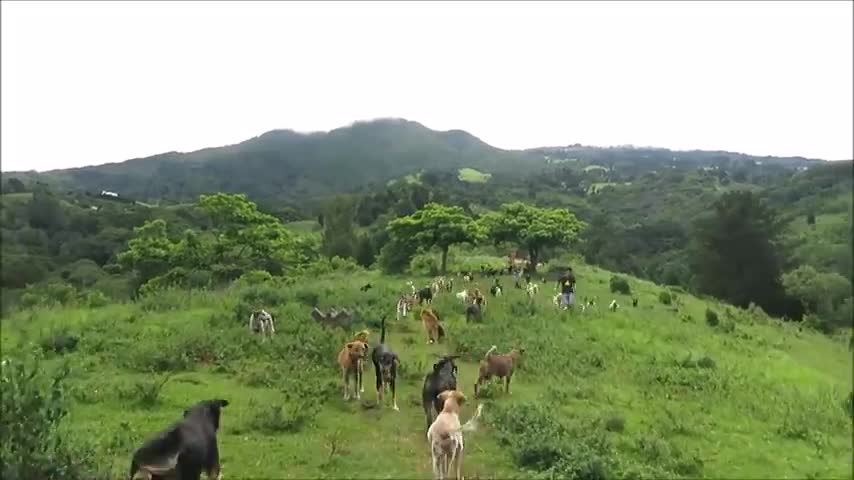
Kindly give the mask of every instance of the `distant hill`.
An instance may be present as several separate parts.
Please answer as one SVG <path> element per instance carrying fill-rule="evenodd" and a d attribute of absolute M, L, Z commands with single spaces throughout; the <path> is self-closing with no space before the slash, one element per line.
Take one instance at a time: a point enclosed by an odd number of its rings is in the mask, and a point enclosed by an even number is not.
<path fill-rule="evenodd" d="M 388 180 L 425 169 L 449 171 L 471 168 L 491 173 L 510 172 L 531 161 L 543 164 L 534 154 L 506 151 L 488 145 L 469 133 L 458 130 L 442 132 L 431 130 L 416 122 L 396 118 L 357 123 L 327 132 L 304 134 L 288 130 L 274 130 L 235 145 L 205 149 L 189 153 L 172 152 L 118 163 L 40 173 L 9 172 L 8 176 L 28 177 L 74 190 L 111 191 L 137 199 L 193 200 L 202 192 L 244 192 L 256 199 L 277 199 L 291 201 L 353 190 L 366 185 L 384 185 Z"/>
<path fill-rule="evenodd" d="M 711 168 L 717 166 L 730 169 L 764 163 L 785 168 L 804 168 L 822 161 L 800 158 L 758 157 L 735 153 L 694 151 L 680 152 L 661 149 L 626 147 L 605 148 L 579 146 L 537 148 L 524 151 L 507 151 L 489 145 L 469 133 L 460 130 L 434 131 L 416 122 L 400 119 L 382 119 L 360 122 L 327 132 L 303 134 L 290 130 L 274 130 L 235 145 L 204 149 L 188 153 L 172 152 L 110 164 L 44 172 L 7 172 L 4 176 L 44 182 L 69 190 L 99 192 L 104 189 L 138 200 L 194 201 L 199 194 L 213 192 L 245 192 L 256 201 L 298 203 L 338 193 L 385 185 L 391 180 L 427 170 L 442 172 L 481 172 L 484 179 L 514 178 L 560 167 L 562 163 L 578 161 L 627 174 L 639 174 L 670 166 Z"/>

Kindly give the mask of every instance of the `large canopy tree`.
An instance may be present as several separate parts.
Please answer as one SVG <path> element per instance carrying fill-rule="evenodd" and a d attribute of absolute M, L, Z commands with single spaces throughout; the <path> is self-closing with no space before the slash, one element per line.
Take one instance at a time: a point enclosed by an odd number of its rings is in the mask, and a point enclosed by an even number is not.
<path fill-rule="evenodd" d="M 414 244 L 421 248 L 428 249 L 435 246 L 441 250 L 441 265 L 440 269 L 443 274 L 446 272 L 449 247 L 455 244 L 478 241 L 482 235 L 477 223 L 465 213 L 461 207 L 429 203 L 421 209 L 410 215 L 393 220 L 388 224 L 387 229 L 394 242 Z"/>
<path fill-rule="evenodd" d="M 575 240 L 586 225 L 576 218 L 574 214 L 565 209 L 555 208 L 542 208 L 520 202 L 514 202 L 502 205 L 498 211 L 485 214 L 479 222 L 487 234 L 495 243 L 512 242 L 527 250 L 533 271 L 536 271 L 536 265 L 544 248 L 555 247 L 569 244 Z"/>
<path fill-rule="evenodd" d="M 710 215 L 698 219 L 695 224 L 691 249 L 691 265 L 697 289 L 702 293 L 711 295 L 741 307 L 746 307 L 752 302 L 773 314 L 784 314 L 788 301 L 781 284 L 781 258 L 778 240 L 782 226 L 774 212 L 749 191 L 733 191 L 725 194 L 714 203 Z"/>

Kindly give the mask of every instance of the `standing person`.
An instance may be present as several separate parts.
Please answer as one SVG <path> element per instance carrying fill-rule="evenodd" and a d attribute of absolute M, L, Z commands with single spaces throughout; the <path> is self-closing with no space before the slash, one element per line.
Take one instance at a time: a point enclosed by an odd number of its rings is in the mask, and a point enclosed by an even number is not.
<path fill-rule="evenodd" d="M 571 267 L 568 267 L 565 273 L 558 280 L 558 289 L 559 287 L 562 295 L 561 302 L 563 309 L 571 308 L 571 307 L 574 302 L 574 291 L 576 280 Z"/>

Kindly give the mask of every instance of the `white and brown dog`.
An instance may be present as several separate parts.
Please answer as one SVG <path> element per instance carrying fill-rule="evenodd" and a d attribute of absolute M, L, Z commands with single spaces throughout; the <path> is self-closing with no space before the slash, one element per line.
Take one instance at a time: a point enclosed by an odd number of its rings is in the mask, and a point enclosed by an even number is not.
<path fill-rule="evenodd" d="M 482 411 L 482 405 L 478 405 L 475 415 L 464 425 L 460 425 L 459 414 L 461 406 L 465 403 L 466 397 L 462 392 L 455 390 L 447 390 L 439 394 L 438 398 L 444 402 L 443 408 L 428 429 L 427 436 L 431 449 L 433 476 L 435 480 L 443 480 L 447 478 L 453 462 L 455 469 L 455 479 L 463 480 L 462 470 L 464 453 L 463 432 L 476 430 L 478 420 Z"/>

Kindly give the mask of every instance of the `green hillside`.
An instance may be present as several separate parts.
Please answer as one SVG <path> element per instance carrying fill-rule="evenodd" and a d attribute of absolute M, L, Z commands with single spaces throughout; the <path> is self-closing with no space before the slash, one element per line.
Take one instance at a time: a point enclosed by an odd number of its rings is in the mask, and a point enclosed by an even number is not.
<path fill-rule="evenodd" d="M 479 431 L 466 435 L 465 475 L 469 478 L 530 478 L 537 474 L 571 478 L 851 478 L 851 419 L 852 361 L 846 339 L 838 340 L 771 319 L 758 310 L 740 310 L 628 277 L 631 295 L 612 294 L 609 287 L 610 272 L 578 264 L 579 297 L 598 298 L 597 310 L 563 315 L 551 306 L 552 284 L 544 284 L 533 306 L 504 276 L 505 296 L 489 298 L 483 324 L 465 324 L 462 305 L 450 294 L 441 294 L 434 303 L 448 329 L 448 343 L 427 346 L 421 324 L 413 317 L 395 322 L 392 305 L 410 278 L 424 286 L 429 278 L 394 277 L 348 268 L 252 285 L 239 282 L 222 291 L 164 290 L 130 304 L 80 304 L 24 310 L 4 320 L 2 333 L 5 382 L 18 356 L 37 349 L 47 356 L 39 375 L 46 375 L 65 362 L 72 368 L 64 386 L 69 414 L 59 423 L 62 436 L 101 471 L 86 478 L 118 478 L 126 474 L 131 452 L 143 439 L 177 419 L 186 406 L 202 398 L 227 398 L 219 441 L 224 478 L 377 478 L 430 478 L 429 453 L 419 401 L 421 381 L 438 353 L 462 353 L 458 383 L 470 400 L 461 417 L 468 419 L 478 402 L 484 403 L 484 422 Z M 351 332 L 367 326 L 377 342 L 379 316 L 390 315 L 388 341 L 401 356 L 400 412 L 376 408 L 372 370 L 367 368 L 363 401 L 343 402 L 335 356 Z M 513 382 L 512 396 L 492 385 L 482 400 L 472 396 L 478 360 L 493 343 L 503 352 L 518 344 L 527 351 Z M 355 308 L 363 320 L 348 331 L 326 331 L 307 315 L 315 302 L 324 309 L 334 305 Z M 259 301 L 276 316 L 277 335 L 267 343 L 247 332 L 246 314 Z M 621 305 L 615 313 L 605 307 L 613 298 Z M 664 293 L 674 295 L 669 306 L 660 302 Z M 369 281 L 375 287 L 366 293 L 357 289 Z M 453 256 L 466 262 L 465 251 Z M 168 376 L 160 391 L 155 385 Z"/>

